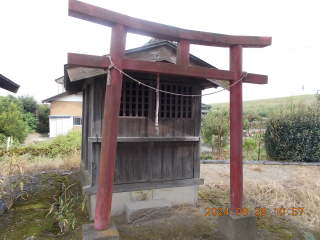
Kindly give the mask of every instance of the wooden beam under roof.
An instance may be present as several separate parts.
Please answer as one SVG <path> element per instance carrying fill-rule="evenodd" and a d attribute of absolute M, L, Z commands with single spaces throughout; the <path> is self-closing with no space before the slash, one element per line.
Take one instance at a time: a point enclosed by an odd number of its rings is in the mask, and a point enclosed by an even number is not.
<path fill-rule="evenodd" d="M 157 62 L 150 62 L 137 60 L 127 59 L 123 59 L 122 62 L 123 70 L 132 71 L 142 72 L 153 73 L 161 72 L 163 74 L 181 76 L 194 77 L 210 79 L 217 79 L 222 80 L 231 81 L 235 80 L 233 71 L 228 71 L 202 67 L 188 66 L 178 65 L 169 63 Z M 84 69 L 79 69 L 79 72 L 72 76 L 73 80 L 69 75 L 71 81 L 76 81 L 86 76 L 91 76 L 89 77 L 100 75 L 105 73 L 105 69 L 109 68 L 110 62 L 109 57 L 103 56 L 97 56 L 81 54 L 68 53 L 68 65 L 73 66 L 80 66 L 86 68 Z M 268 82 L 268 76 L 264 75 L 253 74 L 249 73 L 244 83 L 265 84 Z M 97 70 L 92 71 L 86 69 L 94 68 Z"/>

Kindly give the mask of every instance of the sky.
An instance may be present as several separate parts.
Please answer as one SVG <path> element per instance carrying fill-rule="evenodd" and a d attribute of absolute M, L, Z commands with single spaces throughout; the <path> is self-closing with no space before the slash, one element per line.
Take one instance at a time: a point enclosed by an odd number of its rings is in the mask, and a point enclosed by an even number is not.
<path fill-rule="evenodd" d="M 292 1 L 286 0 L 252 1 L 200 0 L 194 1 L 182 0 L 170 1 L 118 0 L 114 1 L 104 0 L 82 0 L 85 2 L 137 18 L 182 28 L 231 35 L 272 36 L 272 45 L 265 48 L 243 49 L 243 71 L 270 76 L 268 85 L 244 84 L 243 91 L 243 100 L 250 100 L 283 97 L 305 94 L 315 94 L 320 88 L 320 16 L 319 12 L 320 4 L 317 0 Z M 29 94 L 34 96 L 39 102 L 54 95 L 58 94 L 58 87 L 54 80 L 63 75 L 63 67 L 67 62 L 67 52 L 97 55 L 104 55 L 109 53 L 111 28 L 77 19 L 68 16 L 68 0 L 0 0 L 0 73 L 21 86 L 16 96 Z M 225 70 L 229 70 L 229 49 L 192 45 L 189 52 L 216 67 Z M 142 46 L 150 38 L 132 34 L 127 34 L 126 50 Z M 224 92 L 201 98 L 204 103 L 229 102 L 229 91 Z M 5 96 L 11 92 L 1 89 L 0 95 Z M 203 92 L 206 93 L 216 91 L 216 89 L 211 89 Z"/>

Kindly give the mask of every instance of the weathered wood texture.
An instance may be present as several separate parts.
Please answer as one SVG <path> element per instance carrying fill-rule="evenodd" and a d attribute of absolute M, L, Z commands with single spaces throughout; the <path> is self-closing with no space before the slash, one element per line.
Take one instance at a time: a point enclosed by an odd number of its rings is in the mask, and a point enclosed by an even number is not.
<path fill-rule="evenodd" d="M 159 39 L 164 39 L 178 42 L 182 39 L 189 40 L 191 44 L 195 44 L 211 46 L 228 47 L 238 44 L 242 45 L 245 47 L 263 47 L 271 45 L 271 37 L 247 36 L 235 36 L 204 32 L 189 30 L 166 25 L 148 21 L 135 18 L 115 12 L 82 2 L 73 0 L 69 0 L 69 16 L 78 18 L 106 26 L 111 27 L 116 24 L 120 24 L 126 27 L 127 31 L 131 33 L 143 35 Z"/>
<path fill-rule="evenodd" d="M 155 133 L 155 92 L 124 77 L 119 116 L 118 138 L 114 177 L 114 185 L 133 184 L 140 184 L 148 182 L 171 181 L 185 179 L 192 179 L 196 176 L 199 177 L 199 166 L 200 162 L 199 153 L 201 99 L 164 94 L 160 94 L 159 126 L 159 137 Z M 104 104 L 104 91 L 106 83 L 106 76 L 100 76 L 88 81 L 84 84 L 83 132 L 82 139 L 83 150 L 84 170 L 88 172 L 91 186 L 97 186 L 98 170 L 100 155 L 102 120 Z M 160 87 L 162 90 L 179 93 L 192 94 L 198 94 L 202 91 L 187 79 L 176 82 L 170 76 L 163 76 Z M 155 76 L 151 74 L 141 74 L 135 73 L 135 77 L 149 85 L 155 86 Z"/>
<path fill-rule="evenodd" d="M 194 135 L 200 137 L 201 133 L 201 101 L 202 101 L 201 97 L 198 97 L 194 99 L 194 103 L 193 105 L 194 109 L 193 112 L 195 113 L 194 118 Z M 198 142 L 194 142 L 194 157 L 193 155 L 194 161 L 194 176 L 195 178 L 199 178 L 200 176 L 200 162 L 201 148 L 200 141 Z M 197 95 L 201 94 L 201 90 L 197 85 L 194 90 Z"/>

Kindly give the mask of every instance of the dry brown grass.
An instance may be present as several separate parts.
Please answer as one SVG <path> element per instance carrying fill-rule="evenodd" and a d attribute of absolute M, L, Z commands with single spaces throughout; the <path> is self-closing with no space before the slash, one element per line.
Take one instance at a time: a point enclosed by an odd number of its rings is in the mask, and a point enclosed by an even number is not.
<path fill-rule="evenodd" d="M 303 212 L 302 215 L 292 216 L 293 215 L 287 216 L 292 220 L 312 228 L 319 228 L 320 224 L 320 167 L 304 167 L 298 166 L 290 171 L 291 177 L 285 180 L 268 182 L 258 182 L 251 179 L 244 182 L 244 205 L 248 207 L 250 211 L 254 211 L 256 207 L 266 208 L 268 214 L 275 215 L 275 208 L 286 208 L 286 216 L 288 212 L 287 209 L 298 208 L 303 208 Z M 211 189 L 220 193 L 224 189 L 224 194 L 228 194 L 229 186 L 229 180 L 220 179 L 208 183 L 208 185 Z M 255 166 L 248 168 L 249 170 L 262 172 L 264 166 Z"/>
<path fill-rule="evenodd" d="M 262 169 L 261 165 L 252 165 L 250 168 L 251 170 L 261 172 L 262 170 Z"/>
<path fill-rule="evenodd" d="M 295 176 L 281 183 L 277 182 L 273 182 L 265 184 L 250 182 L 246 182 L 244 186 L 244 191 L 245 201 L 252 206 L 259 206 L 267 208 L 270 212 L 275 213 L 274 208 L 283 208 L 287 209 L 298 208 L 304 208 L 301 216 L 290 216 L 291 219 L 295 221 L 303 222 L 312 227 L 319 227 L 320 223 L 320 197 L 319 168 L 305 167 L 301 167 Z"/>
<path fill-rule="evenodd" d="M 19 166 L 27 173 L 37 173 L 45 171 L 54 170 L 72 170 L 78 168 L 80 163 L 80 151 L 75 151 L 71 155 L 61 158 L 63 157 L 58 156 L 54 158 L 49 158 L 41 156 L 35 157 L 28 154 L 23 155 L 16 157 L 16 161 Z M 10 158 L 3 158 L 1 162 L 0 174 L 5 176 L 9 174 L 9 170 Z"/>

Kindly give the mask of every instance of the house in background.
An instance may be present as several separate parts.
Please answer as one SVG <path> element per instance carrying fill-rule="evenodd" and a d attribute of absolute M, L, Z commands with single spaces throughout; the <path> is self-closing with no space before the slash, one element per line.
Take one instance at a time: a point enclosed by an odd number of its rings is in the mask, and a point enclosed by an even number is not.
<path fill-rule="evenodd" d="M 42 101 L 44 103 L 51 103 L 50 109 L 49 124 L 49 137 L 56 137 L 57 135 L 66 134 L 68 131 L 73 130 L 81 131 L 82 127 L 82 93 L 80 92 L 75 94 L 71 94 L 65 91 L 63 84 L 63 76 L 55 80 L 58 85 L 58 95 L 49 98 Z"/>

